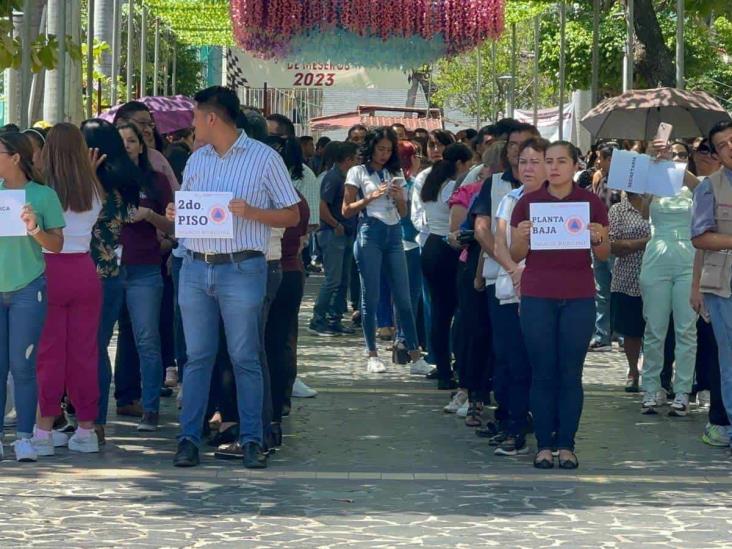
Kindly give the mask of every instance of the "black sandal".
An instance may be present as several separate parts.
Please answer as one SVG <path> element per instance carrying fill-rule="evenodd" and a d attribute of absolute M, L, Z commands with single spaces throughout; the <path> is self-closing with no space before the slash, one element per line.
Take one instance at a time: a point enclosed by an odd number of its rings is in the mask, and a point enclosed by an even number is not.
<path fill-rule="evenodd" d="M 551 469 L 554 467 L 554 463 L 553 459 L 544 458 L 540 460 L 536 460 L 541 451 L 537 452 L 537 453 L 533 463 L 533 466 L 538 469 L 544 469 L 542 470 Z"/>
<path fill-rule="evenodd" d="M 571 452 L 574 459 L 559 460 L 559 468 L 567 470 L 572 470 L 577 469 L 579 465 L 577 457 L 575 453 Z"/>

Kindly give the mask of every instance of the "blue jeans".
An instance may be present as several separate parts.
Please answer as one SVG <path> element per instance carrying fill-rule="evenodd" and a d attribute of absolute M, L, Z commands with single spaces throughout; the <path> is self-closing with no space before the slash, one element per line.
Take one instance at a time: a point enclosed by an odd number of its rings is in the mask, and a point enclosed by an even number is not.
<path fill-rule="evenodd" d="M 135 344 L 139 358 L 142 389 L 142 405 L 144 412 L 159 412 L 160 390 L 163 370 L 159 324 L 163 287 L 160 265 L 126 265 L 123 269 L 125 273 L 124 285 L 126 306 L 129 313 Z"/>
<path fill-rule="evenodd" d="M 582 370 L 594 326 L 595 303 L 593 298 L 560 300 L 524 296 L 521 301 L 520 316 L 522 331 L 532 370 L 530 397 L 538 449 L 542 450 L 552 448 L 574 450 L 576 432 L 579 425 L 583 404 Z"/>
<path fill-rule="evenodd" d="M 527 420 L 529 409 L 529 399 L 531 380 L 531 368 L 521 328 L 518 303 L 513 304 L 498 304 L 491 310 L 494 341 L 500 341 L 505 366 L 501 374 L 504 378 L 499 381 L 497 372 L 495 380 L 497 399 L 501 407 L 505 407 L 505 412 L 508 420 L 506 429 L 509 434 L 515 436 L 522 436 L 526 435 Z M 504 392 L 499 396 L 499 383 Z"/>
<path fill-rule="evenodd" d="M 112 369 L 108 351 L 108 347 L 112 337 L 115 324 L 119 316 L 124 297 L 124 275 L 102 279 L 102 305 L 98 336 L 99 362 L 98 360 L 99 398 L 98 413 L 96 423 L 103 426 L 107 423 L 107 416 Z"/>
<path fill-rule="evenodd" d="M 180 273 L 182 266 L 183 258 L 172 256 L 172 276 L 174 288 L 174 334 L 175 356 L 178 371 L 179 379 L 182 379 L 182 375 L 186 360 L 186 344 L 183 330 L 182 321 L 178 299 L 178 293 L 180 285 Z"/>
<path fill-rule="evenodd" d="M 18 438 L 31 438 L 35 422 L 37 403 L 36 363 L 38 344 L 45 321 L 47 310 L 46 276 L 42 275 L 17 291 L 0 293 L 0 409 L 4 412 L 7 395 L 7 384 L 8 372 L 12 373 L 14 385 L 15 405 L 17 413 L 17 425 L 16 432 Z M 3 425 L 4 413 L 0 420 L 0 429 Z"/>
<path fill-rule="evenodd" d="M 320 288 L 314 308 L 313 318 L 316 322 L 335 321 L 340 320 L 347 310 L 346 296 L 349 284 L 351 263 L 353 258 L 353 236 L 344 235 L 336 236 L 333 230 L 321 230 L 317 235 L 317 241 L 321 249 L 325 279 Z"/>
<path fill-rule="evenodd" d="M 593 255 L 593 267 L 595 279 L 596 295 L 595 299 L 596 311 L 595 326 L 593 339 L 605 345 L 610 345 L 612 341 L 611 312 L 611 290 L 612 268 L 614 260 L 612 257 L 605 261 L 596 260 Z"/>
<path fill-rule="evenodd" d="M 220 317 L 223 321 L 229 355 L 233 366 L 237 392 L 237 405 L 240 422 L 240 443 L 255 442 L 262 445 L 263 429 L 262 417 L 263 401 L 263 381 L 260 355 L 261 349 L 260 328 L 267 281 L 267 265 L 263 255 L 235 263 L 210 265 L 189 256 L 184 258 L 180 279 L 179 301 L 187 346 L 188 361 L 184 370 L 183 384 L 185 388 L 180 417 L 181 431 L 178 440 L 187 439 L 200 446 L 202 428 L 207 405 L 212 373 L 218 350 Z"/>
<path fill-rule="evenodd" d="M 382 269 L 380 280 L 380 294 L 379 302 L 377 306 L 377 328 L 390 328 L 395 325 L 394 316 L 394 311 L 391 288 L 389 284 L 387 275 L 384 269 Z"/>
<path fill-rule="evenodd" d="M 402 319 L 407 347 L 411 351 L 419 349 L 414 316 L 410 302 L 409 285 L 406 261 L 402 243 L 401 225 L 388 225 L 374 218 L 366 218 L 360 223 L 354 247 L 354 253 L 360 274 L 362 323 L 365 340 L 369 351 L 376 352 L 375 332 L 376 328 L 376 313 L 379 301 L 382 265 L 391 287 L 398 316 Z"/>
<path fill-rule="evenodd" d="M 732 423 L 732 298 L 724 298 L 711 294 L 704 294 L 704 301 L 711 318 L 712 327 L 716 338 L 719 354 L 720 380 L 722 401 L 728 418 Z M 732 424 L 727 428 L 732 438 Z"/>
<path fill-rule="evenodd" d="M 409 250 L 405 250 L 409 288 L 410 301 L 413 313 L 416 321 L 419 304 L 422 293 L 422 278 L 420 252 L 420 248 L 414 248 Z M 406 339 L 402 322 L 400 318 L 397 318 L 397 333 L 396 340 L 405 344 Z M 427 340 L 430 338 L 424 338 Z"/>

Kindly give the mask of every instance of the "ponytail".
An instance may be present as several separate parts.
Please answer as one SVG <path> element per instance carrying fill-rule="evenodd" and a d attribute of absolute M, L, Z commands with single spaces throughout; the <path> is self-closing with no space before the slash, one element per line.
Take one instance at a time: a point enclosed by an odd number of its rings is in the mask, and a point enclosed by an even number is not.
<path fill-rule="evenodd" d="M 443 155 L 443 159 L 437 162 L 432 168 L 423 185 L 420 196 L 423 202 L 430 202 L 437 201 L 440 191 L 444 183 L 449 180 L 454 178 L 457 172 L 457 161 L 468 162 L 473 158 L 473 153 L 470 148 L 462 143 L 455 143 L 446 147 Z"/>

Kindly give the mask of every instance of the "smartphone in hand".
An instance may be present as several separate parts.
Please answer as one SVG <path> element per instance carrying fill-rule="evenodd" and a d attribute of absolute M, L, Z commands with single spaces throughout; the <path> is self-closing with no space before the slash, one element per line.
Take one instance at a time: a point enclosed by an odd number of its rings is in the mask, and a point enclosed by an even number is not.
<path fill-rule="evenodd" d="M 673 129 L 673 125 L 664 122 L 660 122 L 656 135 L 654 139 L 668 143 L 670 139 Z"/>

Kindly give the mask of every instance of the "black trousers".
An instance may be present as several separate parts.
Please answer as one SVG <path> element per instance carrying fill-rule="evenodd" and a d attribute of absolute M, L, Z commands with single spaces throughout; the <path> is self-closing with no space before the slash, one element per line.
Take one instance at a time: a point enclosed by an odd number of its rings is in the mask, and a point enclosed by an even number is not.
<path fill-rule="evenodd" d="M 421 262 L 424 279 L 429 289 L 431 300 L 431 315 L 430 348 L 435 361 L 440 379 L 450 379 L 452 375 L 450 348 L 451 325 L 456 311 L 458 302 L 457 293 L 457 277 L 459 252 L 451 247 L 438 235 L 430 234 L 422 251 Z"/>
<path fill-rule="evenodd" d="M 304 273 L 300 271 L 283 271 L 282 282 L 270 308 L 269 316 L 265 331 L 265 345 L 270 373 L 273 413 L 272 422 L 281 422 L 283 405 L 286 403 L 297 374 L 298 317 L 304 290 Z"/>
<path fill-rule="evenodd" d="M 474 289 L 474 278 L 481 250 L 476 246 L 476 250 L 471 250 L 466 263 L 459 262 L 458 271 L 458 305 L 455 317 L 454 346 L 455 361 L 458 370 L 459 386 L 468 390 L 471 401 L 489 401 L 490 383 L 493 361 L 492 350 L 491 317 L 485 291 L 479 292 Z"/>

